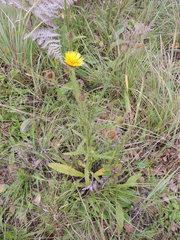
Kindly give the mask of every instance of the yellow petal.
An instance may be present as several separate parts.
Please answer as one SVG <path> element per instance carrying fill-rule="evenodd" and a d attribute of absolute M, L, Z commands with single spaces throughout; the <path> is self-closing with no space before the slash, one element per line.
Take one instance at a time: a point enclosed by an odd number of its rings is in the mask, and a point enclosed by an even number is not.
<path fill-rule="evenodd" d="M 78 67 L 83 65 L 84 63 L 84 59 L 85 58 L 81 57 L 81 54 L 77 52 L 73 51 L 69 51 L 65 53 L 64 59 L 65 63 L 72 67 Z"/>

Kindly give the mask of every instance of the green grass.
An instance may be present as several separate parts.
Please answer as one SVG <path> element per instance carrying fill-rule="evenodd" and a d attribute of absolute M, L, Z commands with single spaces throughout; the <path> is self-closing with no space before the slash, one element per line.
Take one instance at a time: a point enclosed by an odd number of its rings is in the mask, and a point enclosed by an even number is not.
<path fill-rule="evenodd" d="M 76 77 L 85 95 L 83 106 L 78 105 L 73 93 L 67 69 L 55 60 L 48 57 L 45 52 L 29 39 L 23 40 L 29 17 L 24 18 L 24 13 L 1 5 L 0 20 L 0 162 L 0 240 L 56 239 L 123 240 L 174 240 L 178 238 L 177 226 L 179 221 L 178 188 L 177 190 L 179 170 L 178 166 L 180 121 L 179 107 L 180 101 L 178 48 L 171 47 L 180 42 L 179 15 L 178 1 L 169 0 L 137 1 L 132 0 L 120 1 L 81 0 L 78 4 L 65 11 L 65 20 L 59 19 L 59 30 L 61 34 L 62 54 L 69 50 L 77 50 L 84 56 L 86 64 L 82 67 L 76 69 Z M 132 32 L 136 23 L 150 24 L 152 29 L 146 36 L 142 45 L 133 45 L 129 47 L 123 40 L 123 34 L 127 29 Z M 86 179 L 61 174 L 49 168 L 48 163 L 58 163 L 70 166 L 81 172 L 90 172 Z M 92 174 L 102 168 L 105 168 L 105 177 L 109 180 L 97 191 L 82 191 L 89 179 L 97 184 Z M 54 71 L 55 80 L 44 78 L 46 71 Z M 68 33 L 74 33 L 74 40 L 67 39 Z M 22 20 L 16 22 L 17 17 Z M 100 175 L 99 180 L 103 179 Z"/>

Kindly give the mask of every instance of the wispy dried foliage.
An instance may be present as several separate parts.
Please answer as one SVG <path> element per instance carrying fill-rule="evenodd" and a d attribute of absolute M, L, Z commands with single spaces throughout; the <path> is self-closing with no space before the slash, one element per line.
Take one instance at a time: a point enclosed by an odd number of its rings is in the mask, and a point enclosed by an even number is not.
<path fill-rule="evenodd" d="M 39 18 L 42 22 L 42 23 L 47 25 L 47 28 L 38 29 L 29 34 L 26 35 L 25 38 L 32 37 L 32 39 L 37 41 L 37 42 L 42 48 L 46 48 L 49 56 L 52 56 L 62 62 L 62 58 L 60 40 L 56 38 L 60 37 L 59 36 L 55 31 L 57 27 L 55 23 L 54 24 L 54 19 L 59 17 L 59 10 L 66 9 L 64 8 L 68 7 L 73 4 L 77 0 L 24 0 L 26 1 L 20 0 L 0 0 L 0 3 L 6 4 L 6 5 L 22 9 L 28 13 L 33 13 L 35 17 Z"/>
<path fill-rule="evenodd" d="M 147 36 L 148 32 L 152 31 L 150 26 L 147 26 L 141 23 L 136 23 L 138 24 L 135 24 L 133 29 L 131 30 L 126 30 L 123 34 L 123 40 L 127 42 L 126 43 L 130 46 L 134 46 L 137 42 L 142 42 Z"/>

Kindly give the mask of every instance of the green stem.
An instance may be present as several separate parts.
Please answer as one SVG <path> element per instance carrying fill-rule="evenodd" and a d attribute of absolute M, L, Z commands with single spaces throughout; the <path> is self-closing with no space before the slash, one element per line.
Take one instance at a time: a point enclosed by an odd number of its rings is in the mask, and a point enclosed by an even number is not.
<path fill-rule="evenodd" d="M 87 157 L 85 167 L 85 182 L 87 186 L 90 185 L 90 175 L 89 166 L 90 168 L 89 164 L 89 160 L 88 157 L 89 157 L 87 154 Z"/>
<path fill-rule="evenodd" d="M 81 90 L 80 92 L 80 87 L 78 82 L 76 78 L 75 71 L 76 70 L 72 68 L 71 70 L 70 68 L 70 79 L 72 83 L 73 87 L 73 92 L 77 102 L 78 102 L 79 106 L 80 105 L 82 104 L 80 103 L 81 101 L 80 102 L 79 97 Z"/>
<path fill-rule="evenodd" d="M 69 74 L 73 89 L 73 91 L 74 95 L 79 107 L 80 119 L 80 120 L 85 131 L 86 147 L 85 152 L 86 150 L 85 167 L 85 181 L 86 185 L 89 185 L 90 183 L 90 173 L 91 151 L 91 140 L 90 125 L 88 119 L 85 103 L 84 101 L 80 100 L 79 96 L 80 98 L 81 89 L 78 82 L 76 78 L 75 69 L 73 68 L 70 69 L 70 74 Z"/>
<path fill-rule="evenodd" d="M 57 98 L 59 101 L 59 86 L 56 79 L 53 79 L 51 80 L 54 85 L 56 89 L 57 94 Z"/>
<path fill-rule="evenodd" d="M 89 185 L 90 183 L 90 171 L 91 165 L 90 165 L 92 161 L 90 160 L 92 160 L 91 157 L 91 137 L 90 128 L 88 120 L 87 119 L 87 124 L 85 124 L 86 136 L 86 156 L 85 171 L 85 179 L 86 185 Z"/>
<path fill-rule="evenodd" d="M 65 14 L 65 19 L 67 30 L 68 30 L 68 32 L 70 27 L 68 26 L 70 26 L 69 21 L 70 18 L 68 9 L 67 4 L 67 0 L 64 0 L 64 4 Z"/>

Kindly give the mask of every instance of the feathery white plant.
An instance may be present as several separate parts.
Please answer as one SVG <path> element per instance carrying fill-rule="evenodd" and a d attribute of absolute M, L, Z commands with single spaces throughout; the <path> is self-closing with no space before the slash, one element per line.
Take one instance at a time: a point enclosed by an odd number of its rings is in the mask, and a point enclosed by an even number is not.
<path fill-rule="evenodd" d="M 68 7 L 78 0 L 0 0 L 0 3 L 3 3 L 10 6 L 22 9 L 28 13 L 28 12 L 32 12 L 36 17 L 40 19 L 42 23 L 47 25 L 47 28 L 38 29 L 25 36 L 25 38 L 31 37 L 34 41 L 38 41 L 37 42 L 43 49 L 47 48 L 47 54 L 54 57 L 60 61 L 63 62 L 62 57 L 60 40 L 58 39 L 60 35 L 54 31 L 58 28 L 57 27 L 53 20 L 59 17 L 59 10 L 65 9 L 65 7 Z"/>
<path fill-rule="evenodd" d="M 34 40 L 32 41 L 37 41 L 38 45 L 43 49 L 47 49 L 47 52 L 48 56 L 51 56 L 59 60 L 59 61 L 63 62 L 61 51 L 61 47 L 60 40 L 56 38 L 59 38 L 59 34 L 53 31 L 55 30 L 48 28 L 42 28 L 44 29 L 39 29 L 32 33 L 26 35 L 25 38 L 29 38 L 30 37 Z"/>
<path fill-rule="evenodd" d="M 130 30 L 127 29 L 122 35 L 123 35 L 123 39 L 128 45 L 132 47 L 133 46 L 137 43 L 137 42 L 142 41 L 146 38 L 148 33 L 152 30 L 151 27 L 152 26 L 147 26 L 142 23 L 136 23 L 134 26 L 134 28 Z"/>

